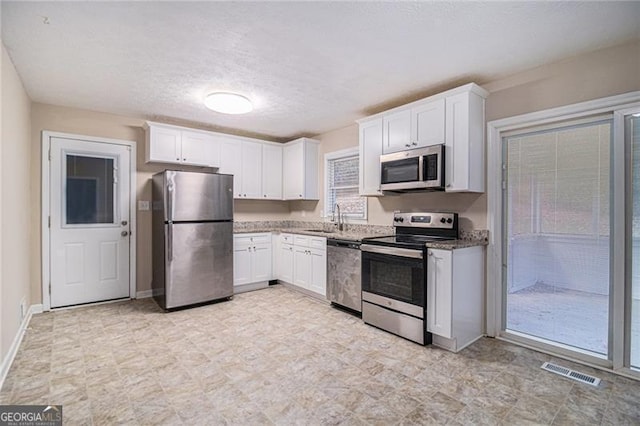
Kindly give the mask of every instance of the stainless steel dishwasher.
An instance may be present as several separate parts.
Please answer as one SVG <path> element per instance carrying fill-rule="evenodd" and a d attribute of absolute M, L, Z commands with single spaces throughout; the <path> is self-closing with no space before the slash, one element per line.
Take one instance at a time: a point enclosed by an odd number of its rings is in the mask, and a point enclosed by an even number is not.
<path fill-rule="evenodd" d="M 361 259 L 360 242 L 335 239 L 327 239 L 327 297 L 332 304 L 338 305 L 360 313 L 362 311 L 361 300 Z"/>

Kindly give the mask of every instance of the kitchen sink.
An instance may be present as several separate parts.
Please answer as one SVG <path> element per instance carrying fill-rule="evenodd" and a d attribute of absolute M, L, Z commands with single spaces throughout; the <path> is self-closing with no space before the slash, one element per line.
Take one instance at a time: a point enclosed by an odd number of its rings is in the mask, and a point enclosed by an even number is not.
<path fill-rule="evenodd" d="M 326 233 L 334 233 L 334 231 L 329 231 L 321 229 L 306 229 L 305 231 L 309 232 Z"/>

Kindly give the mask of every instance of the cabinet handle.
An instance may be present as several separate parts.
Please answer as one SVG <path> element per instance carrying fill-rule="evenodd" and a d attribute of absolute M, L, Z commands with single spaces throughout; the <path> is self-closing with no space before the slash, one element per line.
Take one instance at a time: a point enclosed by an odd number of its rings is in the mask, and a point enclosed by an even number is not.
<path fill-rule="evenodd" d="M 418 145 L 417 142 L 412 142 L 413 147 L 414 146 L 417 146 Z"/>
<path fill-rule="evenodd" d="M 409 144 L 405 144 L 405 147 L 409 148 L 411 145 Z"/>
<path fill-rule="evenodd" d="M 186 161 L 186 158 L 183 158 L 183 161 Z"/>
<path fill-rule="evenodd" d="M 176 158 L 177 161 L 180 161 L 180 158 Z"/>
<path fill-rule="evenodd" d="M 428 256 L 433 256 L 433 252 L 429 251 L 428 252 Z"/>
<path fill-rule="evenodd" d="M 302 198 L 302 194 L 299 194 L 299 197 Z"/>
<path fill-rule="evenodd" d="M 262 196 L 266 198 L 268 196 L 265 194 Z"/>

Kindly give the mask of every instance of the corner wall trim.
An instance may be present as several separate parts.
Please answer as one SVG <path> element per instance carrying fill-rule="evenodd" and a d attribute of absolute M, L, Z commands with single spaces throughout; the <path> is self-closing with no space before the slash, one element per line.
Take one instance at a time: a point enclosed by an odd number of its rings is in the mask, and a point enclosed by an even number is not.
<path fill-rule="evenodd" d="M 153 290 L 145 290 L 143 291 L 138 291 L 136 294 L 136 299 L 149 298 L 153 296 Z"/>
<path fill-rule="evenodd" d="M 7 354 L 0 364 L 0 389 L 1 389 L 17 353 L 29 323 L 33 314 L 38 314 L 43 312 L 43 308 L 42 304 L 36 304 L 29 307 L 27 314 L 23 319 L 17 332 L 14 338 Z"/>

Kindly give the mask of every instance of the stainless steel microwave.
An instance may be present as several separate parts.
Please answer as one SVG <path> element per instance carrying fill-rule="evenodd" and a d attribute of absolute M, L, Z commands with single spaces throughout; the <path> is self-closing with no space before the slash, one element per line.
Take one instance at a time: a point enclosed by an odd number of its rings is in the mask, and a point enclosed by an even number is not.
<path fill-rule="evenodd" d="M 445 184 L 444 159 L 445 149 L 444 145 L 435 145 L 427 147 L 409 150 L 389 154 L 381 155 L 380 159 L 381 175 L 381 190 L 397 192 L 424 190 L 444 190 Z"/>

